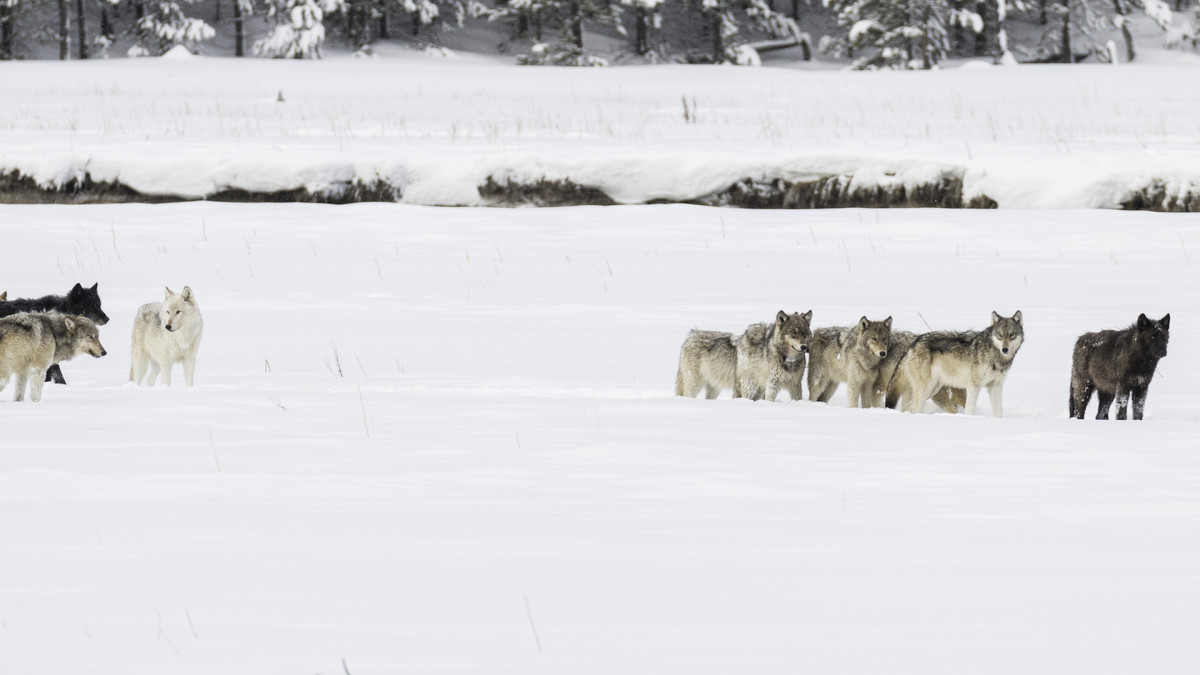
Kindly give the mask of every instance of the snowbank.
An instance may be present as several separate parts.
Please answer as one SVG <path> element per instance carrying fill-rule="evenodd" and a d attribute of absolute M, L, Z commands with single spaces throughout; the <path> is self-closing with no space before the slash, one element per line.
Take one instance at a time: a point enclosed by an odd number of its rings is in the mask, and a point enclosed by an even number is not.
<path fill-rule="evenodd" d="M 346 59 L 323 62 L 186 58 L 84 63 L 26 62 L 8 64 L 8 93 L 0 105 L 0 173 L 22 186 L 1 191 L 12 202 L 35 185 L 42 199 L 88 200 L 84 185 L 107 185 L 150 199 L 232 198 L 323 201 L 392 200 L 419 205 L 462 206 L 521 203 L 726 203 L 739 185 L 767 186 L 764 199 L 782 206 L 795 183 L 837 185 L 836 199 L 807 205 L 913 205 L 913 195 L 937 195 L 929 205 L 994 204 L 1002 208 L 1176 208 L 1194 202 L 1200 178 L 1200 149 L 1193 118 L 1200 105 L 1200 82 L 1193 67 L 1164 64 L 1119 68 L 1064 66 L 948 70 L 924 73 L 861 73 L 684 66 L 596 69 L 535 69 L 454 60 Z M 957 194 L 944 199 L 949 180 Z"/>

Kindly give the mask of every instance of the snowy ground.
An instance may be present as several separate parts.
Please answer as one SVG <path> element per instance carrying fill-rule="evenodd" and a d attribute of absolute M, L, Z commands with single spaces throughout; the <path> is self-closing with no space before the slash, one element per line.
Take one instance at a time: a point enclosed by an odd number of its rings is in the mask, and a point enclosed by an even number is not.
<path fill-rule="evenodd" d="M 467 54 L 439 60 L 403 52 L 374 59 L 337 58 L 316 63 L 282 60 L 195 58 L 73 62 L 11 62 L 0 68 L 0 172 L 17 170 L 51 186 L 88 174 L 96 181 L 119 181 L 144 193 L 199 197 L 228 188 L 268 191 L 305 187 L 317 191 L 382 180 L 402 191 L 404 202 L 427 205 L 479 205 L 478 187 L 490 176 L 522 182 L 564 179 L 601 189 L 620 203 L 696 199 L 750 176 L 806 181 L 823 175 L 853 175 L 863 184 L 935 181 L 944 170 L 962 172 L 968 197 L 984 193 L 1005 208 L 1111 208 L 1156 177 L 1176 191 L 1200 193 L 1199 55 L 1145 50 L 1136 66 L 992 66 L 976 63 L 936 72 L 852 72 L 730 67 L 520 68 Z"/>
<path fill-rule="evenodd" d="M 442 210 L 406 205 L 276 206 L 203 204 L 0 208 L 0 290 L 23 297 L 98 282 L 112 322 L 100 332 L 109 356 L 66 363 L 67 387 L 49 386 L 40 405 L 0 401 L 0 571 L 0 671 L 25 674 L 564 673 L 1192 673 L 1200 664 L 1193 642 L 1200 625 L 1200 392 L 1188 384 L 1200 375 L 1195 343 L 1200 253 L 1195 217 L 1088 211 L 892 211 L 754 212 L 674 206 L 527 210 Z M 1006 419 L 974 417 L 848 409 L 841 391 L 831 404 L 685 400 L 671 395 L 679 343 L 691 326 L 735 331 L 782 310 L 811 310 L 819 326 L 889 315 L 908 330 L 983 327 L 991 311 L 1024 312 L 1028 335 L 1005 389 Z M 1066 420 L 1069 354 L 1079 332 L 1128 324 L 1140 313 L 1173 315 L 1173 337 L 1140 424 Z M 163 285 L 193 287 L 207 323 L 195 389 L 128 386 L 129 331 L 137 305 L 159 299 Z"/>

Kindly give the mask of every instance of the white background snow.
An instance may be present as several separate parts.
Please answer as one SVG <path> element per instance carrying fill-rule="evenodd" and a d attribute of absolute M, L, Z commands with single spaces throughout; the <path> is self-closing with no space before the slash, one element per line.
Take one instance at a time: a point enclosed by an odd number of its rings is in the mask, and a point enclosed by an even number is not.
<path fill-rule="evenodd" d="M 0 289 L 24 298 L 98 282 L 111 322 L 100 331 L 109 356 L 65 363 L 69 386 L 48 386 L 41 404 L 0 403 L 0 673 L 567 673 L 1193 673 L 1200 664 L 1194 642 L 1200 619 L 1200 358 L 1195 347 L 1200 255 L 1197 216 L 1078 209 L 751 211 L 675 206 L 493 210 L 378 203 L 348 206 L 204 204 L 0 207 Z M 1195 166 L 1199 88 L 1194 69 L 1180 64 L 865 74 L 670 67 L 572 71 L 397 59 L 316 63 L 204 61 L 3 64 L 0 163 L 52 179 L 80 169 L 170 190 L 254 181 L 275 186 L 344 169 L 401 171 L 414 193 L 467 196 L 490 162 L 527 169 L 569 166 L 610 180 L 634 198 L 717 183 L 749 166 L 805 164 L 814 153 L 986 163 L 987 193 L 1020 206 L 1096 206 L 1088 187 L 1148 167 Z M 1006 418 L 976 417 L 848 409 L 843 391 L 829 404 L 680 399 L 672 392 L 679 345 L 690 327 L 738 331 L 779 311 L 814 311 L 817 326 L 891 315 L 903 330 L 983 328 L 992 312 L 1023 311 L 1028 335 L 1005 387 Z M 1066 420 L 1070 348 L 1080 332 L 1130 324 L 1140 312 L 1173 315 L 1170 354 L 1161 362 L 1141 424 Z M 127 384 L 129 333 L 136 308 L 186 284 L 193 288 L 207 324 L 194 387 L 138 388 Z M 684 125 L 679 98 L 696 96 L 701 124 Z M 1053 205 L 1022 197 L 1035 183 L 1057 197 Z"/>

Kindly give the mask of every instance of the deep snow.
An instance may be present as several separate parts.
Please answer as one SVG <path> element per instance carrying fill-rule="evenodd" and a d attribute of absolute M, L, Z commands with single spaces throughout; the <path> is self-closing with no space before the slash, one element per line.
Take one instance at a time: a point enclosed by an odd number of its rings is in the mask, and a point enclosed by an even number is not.
<path fill-rule="evenodd" d="M 69 386 L 48 386 L 40 405 L 0 401 L 0 671 L 16 673 L 212 673 L 235 674 L 471 672 L 1190 673 L 1200 664 L 1193 642 L 1200 623 L 1200 456 L 1197 452 L 1200 358 L 1194 349 L 1200 245 L 1194 216 L 1081 211 L 883 211 L 757 212 L 674 206 L 519 210 L 439 209 L 401 205 L 0 206 L 0 288 L 15 298 L 98 282 L 111 323 L 100 331 L 109 356 L 65 363 Z M 1006 418 L 974 417 L 847 409 L 843 390 L 829 404 L 680 399 L 671 394 L 679 344 L 690 327 L 737 330 L 781 310 L 814 310 L 817 326 L 890 315 L 907 330 L 982 327 L 992 311 L 1023 310 L 1028 334 L 1005 388 Z M 1075 335 L 1170 311 L 1174 333 L 1140 424 L 1066 420 L 1069 357 Z M 129 336 L 135 307 L 187 284 L 193 288 L 207 324 L 194 388 L 137 388 L 127 383 Z"/>
<path fill-rule="evenodd" d="M 1112 208 L 1157 177 L 1174 193 L 1200 194 L 1200 83 L 1197 54 L 1147 51 L 1136 66 L 1076 66 L 966 67 L 929 72 L 856 72 L 724 67 L 519 68 L 465 55 L 450 59 L 404 57 L 306 62 L 247 59 L 127 59 L 109 62 L 11 62 L 0 68 L 0 172 L 16 170 L 50 187 L 86 175 L 97 181 L 119 181 L 145 194 L 202 197 L 230 188 L 264 192 L 302 188 L 318 192 L 381 180 L 400 190 L 403 202 L 426 205 L 480 205 L 479 187 L 491 176 L 501 183 L 567 179 L 602 190 L 620 203 L 695 199 L 724 189 L 744 177 L 807 180 L 829 175 L 853 175 L 860 184 L 929 182 L 948 170 L 962 175 L 967 198 L 985 194 L 1004 208 Z"/>

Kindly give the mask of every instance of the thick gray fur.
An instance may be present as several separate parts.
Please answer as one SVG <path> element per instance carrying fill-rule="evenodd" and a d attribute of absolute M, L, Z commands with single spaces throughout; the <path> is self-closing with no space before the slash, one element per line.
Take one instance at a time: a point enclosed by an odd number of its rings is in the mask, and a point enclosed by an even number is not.
<path fill-rule="evenodd" d="M 802 384 L 806 363 L 806 355 L 812 335 L 810 324 L 813 312 L 787 314 L 782 310 L 777 313 L 774 323 L 762 323 L 749 326 L 743 334 L 734 340 L 737 350 L 737 373 L 735 383 L 734 396 L 758 400 L 764 399 L 774 401 L 781 389 L 787 390 L 793 400 L 801 400 L 803 395 Z"/>
<path fill-rule="evenodd" d="M 820 328 L 813 332 L 807 378 L 810 401 L 828 402 L 842 382 L 846 383 L 850 408 L 879 406 L 875 389 L 879 367 L 890 352 L 892 317 L 873 322 L 864 316 L 854 326 Z"/>
<path fill-rule="evenodd" d="M 891 344 L 888 354 L 881 362 L 877 371 L 873 407 L 878 407 L 882 402 L 889 408 L 895 408 L 903 388 L 902 383 L 894 378 L 899 362 L 917 339 L 918 335 L 908 331 L 899 331 L 893 330 L 891 334 Z M 956 413 L 965 406 L 966 392 L 964 388 L 942 387 L 933 394 L 932 399 L 944 412 Z"/>
<path fill-rule="evenodd" d="M 31 401 L 40 401 L 45 372 L 51 364 L 65 361 L 86 353 L 98 358 L 107 354 L 98 338 L 98 330 L 94 322 L 85 317 L 64 315 L 56 312 L 22 312 L 0 319 L 0 390 L 4 387 L 12 376 L 16 377 L 15 401 L 24 401 L 27 387 Z"/>
<path fill-rule="evenodd" d="M 1012 362 L 1024 339 L 1022 316 L 1020 310 L 1011 317 L 1003 317 L 993 311 L 991 325 L 983 330 L 955 332 L 937 331 L 918 336 L 897 366 L 889 391 L 894 387 L 899 393 L 903 409 L 908 412 L 919 412 L 927 400 L 942 387 L 956 387 L 966 389 L 965 413 L 974 414 L 979 391 L 987 387 L 994 417 L 1002 417 L 1002 389 Z"/>
<path fill-rule="evenodd" d="M 1083 419 L 1093 391 L 1097 394 L 1098 408 L 1096 419 L 1107 420 L 1114 398 L 1117 403 L 1117 420 L 1126 420 L 1130 397 L 1133 402 L 1133 420 L 1142 420 L 1149 385 L 1154 375 L 1158 361 L 1166 356 L 1169 339 L 1170 313 L 1157 321 L 1149 319 L 1142 313 L 1134 324 L 1122 330 L 1106 330 L 1082 334 L 1077 340 L 1073 351 L 1069 405 L 1069 413 L 1072 418 Z"/>
<path fill-rule="evenodd" d="M 703 390 L 707 399 L 715 399 L 725 389 L 734 389 L 736 381 L 737 352 L 732 333 L 693 329 L 682 344 L 676 382 L 676 395 L 695 398 Z"/>

